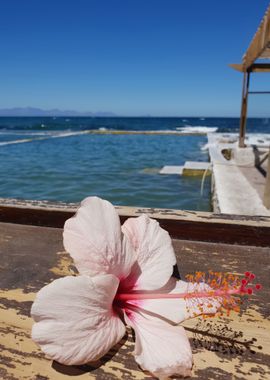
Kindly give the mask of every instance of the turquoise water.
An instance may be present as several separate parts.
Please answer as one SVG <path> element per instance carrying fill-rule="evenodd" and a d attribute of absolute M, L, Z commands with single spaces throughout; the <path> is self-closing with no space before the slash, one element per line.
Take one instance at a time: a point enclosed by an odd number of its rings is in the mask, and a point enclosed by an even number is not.
<path fill-rule="evenodd" d="M 183 125 L 195 125 L 218 126 L 219 121 L 211 119 L 182 121 L 187 119 L 144 119 L 140 120 L 130 119 L 93 119 L 85 118 L 56 120 L 51 118 L 1 118 L 0 123 L 0 197 L 26 199 L 77 202 L 90 195 L 96 195 L 109 200 L 115 204 L 144 207 L 157 207 L 196 210 L 210 210 L 210 177 L 206 179 L 203 196 L 200 195 L 201 178 L 158 174 L 158 170 L 165 165 L 183 165 L 186 160 L 208 161 L 208 154 L 200 149 L 206 142 L 206 136 L 146 135 L 121 135 L 73 134 L 84 130 L 97 128 L 118 129 L 174 129 Z M 25 143 L 13 143 L 5 146 L 6 142 L 15 142 L 27 138 L 35 140 Z M 59 133 L 71 133 L 71 135 L 54 138 Z M 220 119 L 223 125 L 226 119 Z"/>

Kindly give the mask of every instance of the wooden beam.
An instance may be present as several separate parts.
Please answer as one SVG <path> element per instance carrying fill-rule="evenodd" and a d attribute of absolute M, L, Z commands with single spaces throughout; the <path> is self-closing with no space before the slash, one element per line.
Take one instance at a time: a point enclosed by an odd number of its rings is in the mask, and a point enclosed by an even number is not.
<path fill-rule="evenodd" d="M 243 62 L 244 70 L 247 71 L 254 62 L 259 58 L 263 56 L 263 58 L 270 58 L 270 52 L 266 57 L 266 52 L 270 45 L 270 6 L 269 6 L 258 29 L 251 42 L 243 58 Z"/>
<path fill-rule="evenodd" d="M 249 72 L 250 71 L 253 72 L 270 72 L 270 63 L 254 63 L 250 68 Z"/>
<path fill-rule="evenodd" d="M 244 69 L 242 64 L 229 64 L 229 66 L 235 70 L 240 72 L 244 72 Z"/>
<path fill-rule="evenodd" d="M 242 98 L 241 111 L 240 122 L 239 141 L 239 147 L 241 148 L 245 147 L 245 137 L 246 127 L 247 111 L 248 97 L 249 87 L 250 75 L 249 71 L 244 73 L 243 82 Z"/>
<path fill-rule="evenodd" d="M 266 246 L 270 247 L 270 217 L 225 215 L 202 212 L 144 208 L 116 207 L 122 224 L 130 217 L 136 217 L 144 213 L 155 219 L 160 223 L 161 227 L 168 231 L 171 236 L 178 239 L 221 243 L 260 246 Z M 0 204 L 0 222 L 47 227 L 53 227 L 62 228 L 66 220 L 74 215 L 76 209 L 68 209 L 52 207 L 43 208 L 24 205 L 19 207 Z"/>
<path fill-rule="evenodd" d="M 248 70 L 250 72 L 270 72 L 270 63 L 255 63 L 251 65 Z M 229 66 L 235 70 L 240 72 L 244 72 L 246 71 L 244 66 L 242 65 L 244 64 L 229 64 Z"/>

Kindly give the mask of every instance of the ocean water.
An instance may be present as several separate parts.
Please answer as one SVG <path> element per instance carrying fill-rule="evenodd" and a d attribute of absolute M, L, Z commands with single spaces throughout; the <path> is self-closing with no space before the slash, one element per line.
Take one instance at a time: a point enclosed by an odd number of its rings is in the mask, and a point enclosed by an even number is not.
<path fill-rule="evenodd" d="M 235 118 L 103 118 L 54 118 L 50 117 L 14 118 L 1 117 L 0 125 L 0 197 L 24 199 L 77 202 L 90 195 L 95 195 L 105 198 L 117 205 L 170 208 L 193 210 L 211 210 L 210 177 L 205 180 L 203 195 L 200 194 L 201 178 L 195 177 L 183 177 L 175 175 L 161 175 L 157 172 L 165 165 L 183 165 L 185 161 L 208 161 L 208 153 L 201 150 L 206 141 L 206 136 L 143 134 L 90 134 L 86 131 L 99 130 L 175 131 L 185 127 L 199 127 L 218 128 L 218 132 L 237 132 L 239 127 L 239 119 Z M 249 119 L 247 128 L 248 132 L 261 133 L 270 132 L 270 121 L 266 119 Z"/>

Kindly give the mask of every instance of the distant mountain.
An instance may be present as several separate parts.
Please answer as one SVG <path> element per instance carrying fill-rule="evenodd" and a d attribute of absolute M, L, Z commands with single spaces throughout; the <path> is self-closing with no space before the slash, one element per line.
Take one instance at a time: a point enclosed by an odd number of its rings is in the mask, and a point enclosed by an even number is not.
<path fill-rule="evenodd" d="M 39 108 L 27 107 L 17 107 L 13 108 L 5 109 L 0 109 L 0 116 L 11 116 L 9 117 L 16 116 L 29 116 L 27 117 L 36 116 L 56 116 L 61 117 L 61 116 L 65 117 L 68 116 L 70 117 L 74 116 L 81 117 L 79 116 L 97 117 L 112 117 L 117 116 L 117 115 L 111 112 L 82 112 L 70 110 L 64 110 L 64 111 L 57 109 L 44 110 Z"/>

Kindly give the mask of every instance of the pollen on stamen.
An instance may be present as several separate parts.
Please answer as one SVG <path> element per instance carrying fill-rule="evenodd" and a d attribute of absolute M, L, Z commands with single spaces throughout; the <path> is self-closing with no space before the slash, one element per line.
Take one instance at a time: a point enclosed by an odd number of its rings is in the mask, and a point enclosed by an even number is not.
<path fill-rule="evenodd" d="M 262 287 L 261 284 L 252 284 L 252 282 L 256 277 L 252 272 L 245 272 L 245 276 L 243 279 L 231 273 L 223 273 L 210 270 L 208 273 L 201 272 L 197 272 L 193 275 L 186 276 L 187 281 L 190 282 L 191 288 L 191 293 L 194 293 L 194 297 L 190 298 L 190 296 L 185 300 L 189 303 L 190 309 L 194 309 L 194 308 L 198 310 L 197 315 L 201 315 L 208 314 L 210 310 L 214 309 L 217 304 L 219 304 L 218 311 L 214 315 L 223 315 L 224 311 L 228 316 L 231 311 L 240 312 L 240 306 L 242 303 L 243 296 L 249 296 L 253 294 L 255 290 L 259 291 Z M 206 289 L 204 284 L 210 288 Z M 196 292 L 198 295 L 196 298 Z"/>

